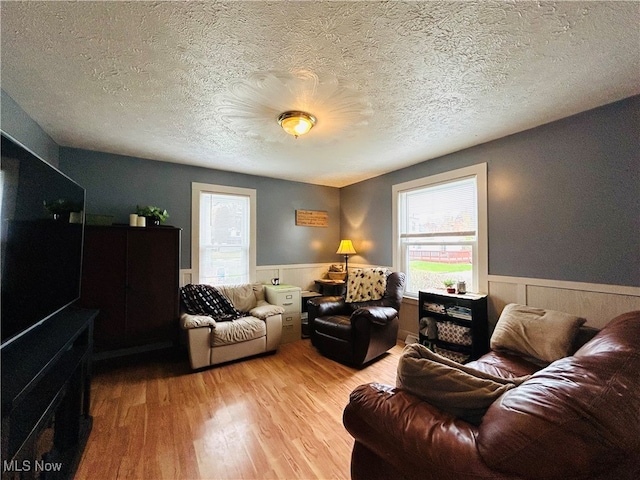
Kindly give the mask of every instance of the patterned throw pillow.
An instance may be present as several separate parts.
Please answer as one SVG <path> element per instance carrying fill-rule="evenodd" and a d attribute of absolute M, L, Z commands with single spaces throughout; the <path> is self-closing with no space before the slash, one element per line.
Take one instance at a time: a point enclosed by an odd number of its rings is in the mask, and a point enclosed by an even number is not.
<path fill-rule="evenodd" d="M 189 284 L 181 288 L 180 292 L 182 301 L 188 313 L 194 315 L 207 315 L 212 317 L 217 321 L 230 321 L 241 317 L 242 315 L 222 293 L 213 286 L 202 284 Z"/>

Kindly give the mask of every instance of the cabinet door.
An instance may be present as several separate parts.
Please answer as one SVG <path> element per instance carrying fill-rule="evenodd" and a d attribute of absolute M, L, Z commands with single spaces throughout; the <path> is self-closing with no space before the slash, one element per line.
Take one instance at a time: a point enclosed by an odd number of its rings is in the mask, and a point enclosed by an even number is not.
<path fill-rule="evenodd" d="M 100 309 L 94 325 L 94 348 L 96 352 L 118 349 L 126 346 L 125 332 L 126 328 L 126 298 L 125 283 L 126 261 L 126 231 L 121 229 L 114 229 L 106 227 L 85 227 L 85 233 L 80 305 L 84 307 Z"/>
<path fill-rule="evenodd" d="M 126 329 L 129 346 L 133 346 L 166 341 L 176 341 L 178 332 L 179 298 L 179 266 L 180 230 L 172 228 L 157 228 L 150 227 L 143 229 L 130 229 L 127 244 L 128 255 L 126 284 L 127 292 L 127 322 Z"/>

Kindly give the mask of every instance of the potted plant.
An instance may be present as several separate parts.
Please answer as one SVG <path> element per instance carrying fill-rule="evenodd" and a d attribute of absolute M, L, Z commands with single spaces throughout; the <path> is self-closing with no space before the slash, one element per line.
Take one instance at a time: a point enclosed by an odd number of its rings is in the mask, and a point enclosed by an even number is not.
<path fill-rule="evenodd" d="M 447 279 L 443 281 L 443 282 L 446 288 L 447 293 L 455 293 L 455 288 L 454 286 L 456 282 L 454 280 L 450 279 Z"/>
<path fill-rule="evenodd" d="M 63 199 L 61 198 L 56 200 L 50 201 L 44 201 L 43 204 L 48 213 L 51 214 L 54 220 L 59 220 L 67 222 L 69 221 L 70 213 L 79 211 L 83 208 L 81 206 L 69 200 Z"/>
<path fill-rule="evenodd" d="M 157 207 L 153 206 L 145 206 L 143 207 L 137 206 L 136 213 L 140 216 L 147 217 L 152 225 L 159 225 L 165 222 L 169 215 L 166 209 L 161 209 Z"/>

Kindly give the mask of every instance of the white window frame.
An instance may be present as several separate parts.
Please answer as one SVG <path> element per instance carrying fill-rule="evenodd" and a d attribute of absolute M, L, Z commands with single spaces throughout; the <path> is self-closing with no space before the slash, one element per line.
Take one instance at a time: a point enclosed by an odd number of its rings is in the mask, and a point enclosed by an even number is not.
<path fill-rule="evenodd" d="M 402 271 L 406 268 L 403 264 L 404 253 L 402 243 L 400 239 L 400 227 L 401 215 L 399 198 L 402 193 L 439 184 L 475 177 L 477 189 L 477 241 L 472 253 L 473 263 L 473 281 L 477 292 L 486 293 L 488 289 L 488 243 L 487 198 L 487 163 L 482 163 L 476 165 L 413 180 L 392 186 L 393 266 L 395 271 Z M 417 298 L 416 294 L 412 292 L 404 295 L 410 298 Z"/>
<path fill-rule="evenodd" d="M 256 190 L 252 189 L 194 182 L 192 182 L 192 222 L 191 241 L 192 245 L 191 252 L 192 283 L 200 283 L 199 267 L 200 239 L 200 199 L 201 193 L 205 193 L 222 194 L 244 196 L 249 198 L 249 220 L 250 224 L 249 241 L 249 283 L 255 282 L 256 274 L 256 229 L 257 223 L 256 194 Z"/>

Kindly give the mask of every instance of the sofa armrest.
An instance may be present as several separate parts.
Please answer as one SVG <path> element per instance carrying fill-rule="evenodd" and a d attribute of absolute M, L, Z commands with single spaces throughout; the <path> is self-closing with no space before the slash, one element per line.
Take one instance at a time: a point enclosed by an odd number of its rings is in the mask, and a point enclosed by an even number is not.
<path fill-rule="evenodd" d="M 279 315 L 284 313 L 285 309 L 280 306 L 270 304 L 265 301 L 260 301 L 256 307 L 252 308 L 249 312 L 250 315 L 260 319 L 265 320 L 270 316 Z"/>
<path fill-rule="evenodd" d="M 385 325 L 392 320 L 398 315 L 398 311 L 394 307 L 374 306 L 366 306 L 356 309 L 351 316 L 352 320 L 355 317 L 362 317 L 374 323 L 381 325 Z"/>
<path fill-rule="evenodd" d="M 212 317 L 204 315 L 194 315 L 183 312 L 180 317 L 180 324 L 182 328 L 186 330 L 196 328 L 205 327 L 216 328 L 216 321 Z"/>
<path fill-rule="evenodd" d="M 472 425 L 443 412 L 407 392 L 385 385 L 373 383 L 359 386 L 351 393 L 349 402 L 344 411 L 343 424 L 356 441 L 391 465 L 408 478 L 427 478 L 450 479 L 481 478 L 495 476 L 481 460 L 476 447 L 477 428 Z"/>
<path fill-rule="evenodd" d="M 277 350 L 281 342 L 282 334 L 282 314 L 275 314 L 277 315 L 268 316 L 265 320 L 267 333 L 266 334 L 266 351 L 268 352 Z"/>
<path fill-rule="evenodd" d="M 202 327 L 200 328 L 195 328 L 187 329 L 187 340 L 189 344 L 189 356 L 191 368 L 196 369 L 208 366 L 211 364 L 211 337 L 212 327 Z"/>

